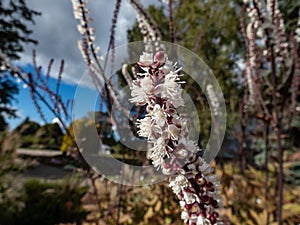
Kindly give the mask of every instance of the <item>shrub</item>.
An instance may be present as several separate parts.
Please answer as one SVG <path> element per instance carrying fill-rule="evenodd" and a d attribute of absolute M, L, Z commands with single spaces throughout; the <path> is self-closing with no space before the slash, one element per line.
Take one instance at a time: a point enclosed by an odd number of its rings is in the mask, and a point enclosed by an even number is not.
<path fill-rule="evenodd" d="M 72 177 L 74 178 L 67 178 L 60 182 L 45 182 L 37 180 L 30 180 L 25 182 L 24 189 L 25 190 L 24 201 L 25 206 L 21 213 L 18 216 L 16 224 L 31 225 L 51 225 L 61 223 L 75 222 L 79 224 L 86 216 L 86 212 L 82 209 L 81 200 L 87 191 L 87 188 L 80 185 L 79 179 Z"/>

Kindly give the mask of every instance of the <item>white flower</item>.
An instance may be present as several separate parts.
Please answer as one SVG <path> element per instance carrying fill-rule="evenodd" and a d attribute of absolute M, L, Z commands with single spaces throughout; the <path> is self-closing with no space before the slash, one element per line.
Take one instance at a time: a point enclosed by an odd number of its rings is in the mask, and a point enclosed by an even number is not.
<path fill-rule="evenodd" d="M 152 113 L 151 114 L 153 119 L 158 126 L 163 127 L 165 125 L 167 118 L 166 118 L 167 116 L 165 112 L 161 106 L 157 104 L 156 104 L 153 109 Z"/>
<path fill-rule="evenodd" d="M 205 220 L 202 216 L 198 216 L 196 225 L 211 225 L 211 222 L 207 219 L 205 217 Z"/>
<path fill-rule="evenodd" d="M 162 69 L 162 71 L 164 74 L 168 74 L 174 69 L 174 65 L 172 61 L 168 60 L 166 60 L 164 65 Z"/>
<path fill-rule="evenodd" d="M 180 128 L 179 128 L 173 124 L 169 124 L 171 125 L 168 125 L 168 133 L 172 140 L 178 140 L 180 133 Z"/>
<path fill-rule="evenodd" d="M 180 159 L 186 159 L 188 155 L 188 151 L 185 149 L 178 149 L 176 152 L 176 156 Z"/>
<path fill-rule="evenodd" d="M 77 28 L 81 35 L 85 34 L 86 33 L 86 29 L 80 24 L 79 25 L 78 23 Z"/>
<path fill-rule="evenodd" d="M 184 211 L 182 211 L 181 215 L 181 219 L 184 220 L 185 223 L 189 218 L 188 212 Z"/>
<path fill-rule="evenodd" d="M 149 98 L 149 95 L 151 95 L 153 88 L 152 80 L 148 77 L 146 76 L 139 81 L 141 82 L 135 82 L 133 83 L 131 88 L 132 92 L 131 93 L 132 97 L 130 100 L 131 102 L 136 103 L 140 105 L 143 105 L 147 103 Z"/>
<path fill-rule="evenodd" d="M 148 137 L 148 140 L 151 134 L 151 118 L 150 116 L 146 116 L 146 117 L 142 119 L 138 119 L 137 122 L 137 126 L 139 129 L 139 131 L 137 133 L 140 135 L 138 136 L 144 137 Z"/>
<path fill-rule="evenodd" d="M 184 149 L 191 153 L 196 153 L 199 149 L 194 141 L 190 140 L 186 139 L 188 138 L 182 137 L 181 137 L 178 142 L 178 149 L 181 150 L 179 149 Z"/>
<path fill-rule="evenodd" d="M 201 170 L 202 174 L 206 176 L 206 180 L 208 177 L 208 175 L 212 174 L 214 170 L 203 160 L 202 159 L 200 160 L 199 158 L 200 163 L 199 167 L 198 165 L 200 172 Z M 212 178 L 211 176 L 210 179 L 214 180 L 213 176 Z"/>
<path fill-rule="evenodd" d="M 183 208 L 184 208 L 184 207 L 186 204 L 184 200 L 180 200 L 179 203 L 180 207 Z"/>
<path fill-rule="evenodd" d="M 165 78 L 164 83 L 160 84 L 155 87 L 154 93 L 157 95 L 167 99 L 170 103 L 174 105 L 175 108 L 179 107 L 184 105 L 184 101 L 182 97 L 182 90 L 180 86 L 177 82 L 178 78 L 178 75 L 172 72 L 168 74 L 167 74 Z"/>
<path fill-rule="evenodd" d="M 197 220 L 198 220 L 198 216 L 195 214 L 191 214 L 189 222 L 189 225 L 191 225 L 197 223 L 197 225 L 198 225 Z"/>
<path fill-rule="evenodd" d="M 162 168 L 162 173 L 165 175 L 171 175 L 173 172 L 172 167 L 167 163 L 165 163 Z"/>
<path fill-rule="evenodd" d="M 167 154 L 166 149 L 166 145 L 165 141 L 163 137 L 161 137 L 157 139 L 157 141 L 154 146 L 151 150 L 152 152 L 150 156 L 150 160 L 151 159 L 154 166 L 159 168 L 160 167 L 164 164 L 164 158 Z"/>
<path fill-rule="evenodd" d="M 154 54 L 150 53 L 143 52 L 143 55 L 140 56 L 139 61 L 140 62 L 142 66 L 146 67 L 151 65 L 153 62 L 153 55 Z"/>
<path fill-rule="evenodd" d="M 208 219 L 204 219 L 202 216 L 198 216 L 196 225 L 211 225 L 211 223 Z"/>
<path fill-rule="evenodd" d="M 161 137 L 163 133 L 162 129 L 158 125 L 153 123 L 151 116 L 148 114 L 142 119 L 137 119 L 137 127 L 139 128 L 138 132 L 137 132 L 140 137 L 147 137 L 149 141 L 150 140 L 153 141 L 157 139 L 156 137 Z"/>
<path fill-rule="evenodd" d="M 195 203 L 196 200 L 197 202 L 197 198 L 195 194 L 191 193 L 190 193 L 183 191 L 183 195 L 185 200 L 187 204 L 191 204 Z"/>
<path fill-rule="evenodd" d="M 169 185 L 172 189 L 174 193 L 178 195 L 178 193 L 180 193 L 182 189 L 188 187 L 189 185 L 189 183 L 186 177 L 182 175 L 178 175 L 170 181 Z"/>
<path fill-rule="evenodd" d="M 140 85 L 141 87 L 148 95 L 151 94 L 151 93 L 153 89 L 153 83 L 150 77 L 147 76 L 145 77 L 142 79 L 141 78 Z"/>
<path fill-rule="evenodd" d="M 139 105 L 143 105 L 147 103 L 148 101 L 148 96 L 142 88 L 134 83 L 132 85 L 132 93 L 131 91 L 132 98 L 129 100 L 133 103 L 135 103 Z"/>
<path fill-rule="evenodd" d="M 219 102 L 217 97 L 215 93 L 212 85 L 210 84 L 209 83 L 206 87 L 207 95 L 208 93 L 208 98 L 209 98 L 213 113 L 213 115 L 217 116 L 220 113 L 218 112 L 219 106 Z"/>

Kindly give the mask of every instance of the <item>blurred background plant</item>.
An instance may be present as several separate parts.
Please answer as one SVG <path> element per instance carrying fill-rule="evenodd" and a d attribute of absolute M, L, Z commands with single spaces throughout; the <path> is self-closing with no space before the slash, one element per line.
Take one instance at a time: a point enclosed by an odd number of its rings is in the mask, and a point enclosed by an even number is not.
<path fill-rule="evenodd" d="M 75 222 L 79 224 L 84 220 L 87 213 L 82 206 L 82 197 L 87 193 L 88 187 L 84 182 L 83 178 L 78 175 L 73 175 L 58 181 L 37 180 L 29 177 L 24 177 L 23 172 L 27 169 L 35 165 L 33 159 L 23 159 L 17 156 L 15 146 L 12 145 L 13 142 L 7 133 L 2 133 L 0 145 L 0 201 L 0 224 L 48 224 L 68 223 Z"/>
<path fill-rule="evenodd" d="M 221 1 L 217 0 L 199 1 L 164 1 L 160 4 L 151 5 L 146 9 L 138 0 L 130 0 L 131 4 L 136 11 L 137 21 L 128 32 L 128 42 L 153 39 L 173 42 L 189 48 L 203 59 L 213 71 L 223 91 L 227 106 L 228 122 L 226 134 L 221 150 L 215 161 L 216 172 L 221 182 L 221 194 L 224 204 L 222 211 L 225 224 L 300 224 L 300 187 L 300 144 L 299 97 L 300 70 L 299 65 L 300 43 L 300 2 L 288 0 Z M 100 64 L 87 5 L 85 0 L 73 1 L 75 16 L 80 22 L 79 30 L 83 36 L 79 46 L 95 84 L 105 81 L 105 89 L 99 90 L 103 108 L 76 121 L 71 121 L 70 114 L 72 100 L 63 99 L 59 92 L 64 65 L 62 60 L 54 89 L 49 88 L 48 81 L 53 61 L 51 59 L 44 77 L 41 73 L 42 68 L 37 65 L 35 51 L 33 55 L 33 72 L 29 73 L 9 62 L 18 58 L 24 44 L 35 41 L 30 38 L 30 32 L 16 14 L 20 13 L 25 21 L 34 22 L 33 17 L 40 14 L 28 8 L 24 1 L 5 1 L 0 3 L 1 33 L 0 47 L 1 51 L 0 104 L 1 156 L 0 161 L 0 224 L 134 224 L 182 224 L 177 200 L 165 184 L 143 187 L 131 187 L 114 184 L 95 172 L 84 160 L 74 139 L 74 129 L 80 128 L 80 138 L 84 139 L 90 129 L 96 129 L 108 152 L 121 161 L 137 165 L 149 163 L 143 154 L 135 153 L 114 139 L 116 123 L 111 115 L 111 107 L 114 102 L 123 110 L 116 97 L 117 90 L 113 83 L 101 75 L 102 68 Z M 55 162 L 59 168 L 70 164 L 78 176 L 54 182 L 24 178 L 24 172 L 44 161 L 31 157 L 25 159 L 16 154 L 18 148 L 62 150 L 63 155 L 46 161 Z M 6 118 L 16 116 L 17 109 L 11 107 L 12 103 L 17 97 L 18 89 L 15 83 L 15 76 L 27 85 L 38 113 L 45 122 L 43 126 L 27 119 L 13 131 L 6 130 Z M 204 94 L 191 78 L 187 76 L 184 87 L 197 106 L 200 122 L 199 145 L 203 147 L 209 137 L 211 120 L 208 102 Z M 115 48 L 115 30 L 122 1 L 117 0 L 114 9 L 108 50 Z M 126 86 L 132 80 L 131 65 L 126 71 L 117 71 L 118 86 Z M 43 114 L 44 110 L 48 110 L 59 119 L 59 125 L 50 125 Z M 113 58 L 105 60 L 113 62 Z M 90 123 L 95 120 L 97 124 Z"/>

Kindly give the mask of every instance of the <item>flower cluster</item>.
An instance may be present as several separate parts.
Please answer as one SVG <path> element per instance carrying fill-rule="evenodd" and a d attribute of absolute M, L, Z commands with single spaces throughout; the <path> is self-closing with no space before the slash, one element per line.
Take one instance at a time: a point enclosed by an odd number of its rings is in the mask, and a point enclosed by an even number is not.
<path fill-rule="evenodd" d="M 153 51 L 153 49 L 157 49 L 157 48 L 161 47 L 159 42 L 161 39 L 161 35 L 156 23 L 152 17 L 148 12 L 148 11 L 144 9 L 143 5 L 141 4 L 139 0 L 131 0 L 130 2 L 133 7 L 136 11 L 137 15 L 136 17 L 140 31 L 143 36 L 143 40 L 145 48 L 145 51 Z"/>
<path fill-rule="evenodd" d="M 91 55 L 90 57 L 89 49 L 93 49 L 91 50 L 96 54 L 100 51 L 100 47 L 99 46 L 95 46 L 95 42 L 96 38 L 94 34 L 95 33 L 94 28 L 89 25 L 89 23 L 93 21 L 89 15 L 89 11 L 86 6 L 88 1 L 86 0 L 72 0 L 73 10 L 75 20 L 76 18 L 80 22 L 77 26 L 77 28 L 79 32 L 82 36 L 82 40 L 81 40 L 77 42 L 79 50 L 80 50 L 83 57 L 86 62 L 87 62 L 89 66 L 92 62 Z"/>
<path fill-rule="evenodd" d="M 297 48 L 297 44 L 296 42 L 300 40 L 300 28 L 298 27 L 295 31 L 290 34 L 287 33 L 285 23 L 279 5 L 278 0 L 244 0 L 244 4 L 242 8 L 240 19 L 242 32 L 245 40 L 246 48 L 245 78 L 249 91 L 249 103 L 257 108 L 260 107 L 261 97 L 257 92 L 260 88 L 260 86 L 263 82 L 258 79 L 263 79 L 268 73 L 270 65 L 270 58 L 274 57 L 276 61 L 276 71 L 282 71 L 292 66 L 293 60 L 293 49 Z M 300 20 L 299 18 L 298 25 L 300 24 Z M 245 17 L 247 20 L 243 21 Z"/>
<path fill-rule="evenodd" d="M 181 68 L 178 68 L 176 63 L 171 62 L 163 51 L 159 51 L 154 55 L 151 53 L 144 53 L 140 57 L 138 64 L 142 72 L 136 74 L 137 78 L 133 83 L 131 88 L 132 102 L 140 106 L 146 106 L 146 113 L 145 117 L 137 120 L 138 135 L 142 137 L 146 137 L 152 145 L 150 158 L 154 166 L 158 169 L 162 169 L 162 173 L 170 177 L 170 186 L 179 199 L 182 212 L 181 216 L 185 223 L 189 225 L 216 224 L 221 224 L 217 210 L 219 203 L 216 186 L 217 186 L 216 179 L 211 169 L 203 160 L 199 155 L 200 150 L 196 144 L 188 138 L 187 120 L 181 117 L 177 111 L 178 108 L 184 106 L 180 77 Z"/>

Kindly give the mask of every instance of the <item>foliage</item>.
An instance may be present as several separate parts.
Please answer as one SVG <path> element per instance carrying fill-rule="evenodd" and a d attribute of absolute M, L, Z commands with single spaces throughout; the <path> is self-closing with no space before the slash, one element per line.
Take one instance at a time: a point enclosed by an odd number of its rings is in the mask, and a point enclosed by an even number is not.
<path fill-rule="evenodd" d="M 0 177 L 0 224 L 14 224 L 14 218 L 21 212 L 24 207 L 23 196 L 23 185 L 22 178 L 18 175 L 16 173 L 10 172 L 9 173 L 1 174 Z M 2 158 L 1 163 L 2 164 L 3 163 L 3 159 Z"/>
<path fill-rule="evenodd" d="M 156 22 L 159 22 L 161 34 L 162 34 L 162 40 L 166 41 L 170 41 L 170 38 L 168 26 L 168 18 L 165 16 L 164 11 L 164 7 L 157 7 L 153 5 L 150 5 L 147 9 L 147 10 L 151 15 Z M 139 26 L 137 21 L 136 21 L 133 26 L 132 28 L 127 31 L 127 37 L 129 42 L 138 41 L 144 40 L 143 39 L 143 35 L 141 34 Z"/>
<path fill-rule="evenodd" d="M 97 180 L 96 185 L 99 191 L 99 196 L 101 204 L 100 207 L 100 213 L 96 208 L 89 204 L 84 206 L 90 211 L 86 221 L 90 223 L 98 221 L 100 224 L 115 225 L 119 209 L 120 211 L 120 215 L 119 224 L 126 225 L 132 224 L 137 225 L 163 224 L 170 225 L 181 225 L 182 223 L 180 216 L 180 210 L 178 206 L 177 200 L 169 187 L 165 184 L 160 184 L 143 187 L 138 187 L 122 186 L 121 193 L 118 184 L 105 180 Z M 91 196 L 86 196 L 83 201 L 91 203 Z M 121 202 L 119 202 L 119 196 L 121 196 Z"/>
<path fill-rule="evenodd" d="M 274 216 L 279 224 L 283 224 L 286 197 L 285 168 L 286 155 L 291 155 L 298 148 L 292 144 L 292 123 L 295 124 L 294 119 L 299 116 L 299 112 L 296 107 L 299 103 L 299 79 L 300 75 L 299 62 L 299 33 L 296 29 L 295 22 L 300 16 L 293 11 L 300 6 L 294 3 L 290 11 L 285 12 L 285 14 L 281 13 L 280 7 L 284 8 L 292 2 L 275 0 L 263 2 L 249 1 L 244 4 L 240 15 L 241 32 L 244 38 L 246 51 L 244 76 L 245 76 L 244 86 L 245 88 L 243 99 L 241 99 L 241 125 L 244 129 L 242 131 L 242 146 L 241 150 L 242 154 L 241 172 L 243 172 L 247 166 L 244 159 L 246 154 L 246 133 L 247 121 L 252 120 L 261 128 L 253 130 L 256 137 L 252 139 L 255 145 L 250 146 L 252 151 L 256 147 L 256 153 L 260 153 L 259 157 L 255 157 L 253 161 L 260 161 L 256 159 L 264 159 L 263 165 L 259 167 L 266 171 L 264 179 L 266 184 L 264 187 L 266 195 L 265 199 L 276 196 L 277 203 L 275 209 Z M 271 172 L 268 167 L 269 163 L 273 163 L 278 167 L 276 175 L 276 184 L 270 187 L 267 184 L 270 179 Z M 270 216 L 265 218 L 267 225 L 272 219 Z M 283 19 L 287 19 L 287 14 L 290 17 L 288 23 Z M 295 30 L 290 30 L 293 26 Z M 274 190 L 275 194 L 271 195 Z"/>
<path fill-rule="evenodd" d="M 7 124 L 5 120 L 5 117 L 15 118 L 17 110 L 12 108 L 12 101 L 16 100 L 14 96 L 18 94 L 18 89 L 17 85 L 7 72 L 5 67 L 2 66 L 3 62 L 8 59 L 13 60 L 20 58 L 19 54 L 24 50 L 23 45 L 29 43 L 37 44 L 37 41 L 31 38 L 30 36 L 32 32 L 28 27 L 28 22 L 34 24 L 34 17 L 41 14 L 40 13 L 29 8 L 24 0 L 2 0 L 0 3 L 0 57 L 0 66 L 1 64 L 0 73 L 0 131 L 2 131 L 6 128 Z"/>
<path fill-rule="evenodd" d="M 0 51 L 6 55 L 11 59 L 20 59 L 19 53 L 23 51 L 23 45 L 27 43 L 32 43 L 37 44 L 37 41 L 31 38 L 30 36 L 32 32 L 28 27 L 28 22 L 34 24 L 34 18 L 36 15 L 40 15 L 40 13 L 36 11 L 29 8 L 24 0 L 5 0 L 0 2 L 0 37 L 1 35 L 0 44 Z"/>
<path fill-rule="evenodd" d="M 66 178 L 62 182 L 53 183 L 35 180 L 29 180 L 24 183 L 14 179 L 16 177 L 4 177 L 6 182 L 4 186 L 1 186 L 0 219 L 0 224 L 12 224 L 35 225 L 43 224 L 48 225 L 52 225 L 60 223 L 75 222 L 79 223 L 85 218 L 86 214 L 85 210 L 82 207 L 81 200 L 87 191 L 86 187 L 80 185 L 80 179 L 74 178 Z"/>
<path fill-rule="evenodd" d="M 62 143 L 63 135 L 62 131 L 60 127 L 57 123 L 47 124 L 42 126 L 35 122 L 30 121 L 27 117 L 20 125 L 13 130 L 11 135 L 14 137 L 14 140 L 19 148 L 48 149 L 60 149 L 61 143 Z"/>
<path fill-rule="evenodd" d="M 173 23 L 175 31 L 175 43 L 184 46 L 192 51 L 204 60 L 212 70 L 218 81 L 225 97 L 226 105 L 230 106 L 227 110 L 232 110 L 228 117 L 228 124 L 231 126 L 236 123 L 237 114 L 236 112 L 238 100 L 238 93 L 239 93 L 237 80 L 241 72 L 239 66 L 244 50 L 239 32 L 239 28 L 238 17 L 240 5 L 239 1 L 221 1 L 217 0 L 201 1 L 194 0 L 192 1 L 179 1 L 173 4 Z M 209 106 L 204 93 L 192 79 L 188 75 L 183 77 L 186 81 L 184 89 L 195 102 L 199 112 L 200 118 L 200 139 L 207 141 L 206 139 L 209 135 L 211 120 L 209 113 Z M 170 22 L 165 7 L 161 7 L 149 6 L 148 11 L 159 26 L 159 29 L 162 35 L 162 40 L 167 41 L 171 41 L 169 26 Z M 137 21 L 132 28 L 128 32 L 128 42 L 143 40 L 143 36 L 139 33 L 139 25 Z"/>
<path fill-rule="evenodd" d="M 63 138 L 60 149 L 61 151 L 69 153 L 73 152 L 79 147 L 77 146 L 78 142 L 77 141 L 81 142 L 80 145 L 85 147 L 82 149 L 92 149 L 98 145 L 89 139 L 89 133 L 93 133 L 95 128 L 101 140 L 104 148 L 115 158 L 121 161 L 125 160 L 125 162 L 133 165 L 140 165 L 145 157 L 145 151 L 133 151 L 131 150 L 115 138 L 111 123 L 107 113 L 99 112 L 94 113 L 90 111 L 85 117 L 75 120 L 71 124 L 68 128 L 68 132 L 63 136 Z M 92 122 L 95 121 L 96 125 Z M 76 141 L 75 138 L 75 133 L 76 135 Z M 105 155 L 102 156 L 105 157 Z"/>
<path fill-rule="evenodd" d="M 0 224 L 26 224 L 31 225 L 46 224 L 51 225 L 63 222 L 79 222 L 84 219 L 86 214 L 81 205 L 81 200 L 87 190 L 86 186 L 81 185 L 82 180 L 78 177 L 73 176 L 57 182 L 50 182 L 34 180 L 26 180 L 21 176 L 21 172 L 29 165 L 27 161 L 22 160 L 16 157 L 14 149 L 9 139 L 10 146 L 6 146 L 5 141 L 10 138 L 5 134 L 1 134 L 0 141 L 0 211 Z"/>
<path fill-rule="evenodd" d="M 177 206 L 177 200 L 173 195 L 167 184 L 158 184 L 146 187 L 137 187 L 123 186 L 121 193 L 118 184 L 105 180 L 97 180 L 96 185 L 99 191 L 99 195 L 101 203 L 101 207 L 100 214 L 97 208 L 91 206 L 91 197 L 86 196 L 83 201 L 90 204 L 85 204 L 85 208 L 89 210 L 89 214 L 86 221 L 90 223 L 97 221 L 104 224 L 115 224 L 118 208 L 118 199 L 120 195 L 122 200 L 120 204 L 121 209 L 120 224 L 124 225 L 133 224 L 141 225 L 160 224 L 167 224 L 178 225 L 182 224 L 180 217 L 180 210 Z M 221 210 L 225 224 L 242 225 L 259 225 L 265 223 L 268 214 L 270 221 L 270 225 L 278 224 L 276 221 L 276 204 L 277 194 L 273 188 L 276 182 L 276 169 L 274 165 L 270 163 L 269 168 L 271 172 L 268 184 L 270 191 L 268 199 L 265 199 L 265 177 L 265 172 L 251 167 L 249 167 L 242 176 L 239 172 L 239 165 L 231 162 L 224 164 L 224 167 L 218 166 L 216 168 L 217 175 L 221 182 L 220 196 L 223 196 L 223 206 Z M 286 224 L 296 224 L 300 222 L 299 211 L 300 187 L 286 183 L 284 192 L 285 200 L 283 207 L 283 219 Z M 286 169 L 284 174 L 288 175 L 288 169 Z"/>
<path fill-rule="evenodd" d="M 222 195 L 224 198 L 224 209 L 225 221 L 230 220 L 230 224 L 243 225 L 253 225 L 266 224 L 267 218 L 269 218 L 269 224 L 279 224 L 276 221 L 276 212 L 278 195 L 273 187 L 276 185 L 276 169 L 273 164 L 269 165 L 271 172 L 269 181 L 267 185 L 269 186 L 269 193 L 265 194 L 265 172 L 249 167 L 242 177 L 238 172 L 238 166 L 231 164 L 226 164 L 224 169 L 219 170 L 219 176 L 222 176 Z M 299 206 L 300 188 L 293 185 L 285 184 L 284 193 L 285 199 L 283 207 L 283 223 L 290 224 L 296 224 L 300 222 L 300 210 Z M 289 170 L 285 170 L 285 174 L 287 174 Z"/>
<path fill-rule="evenodd" d="M 230 95 L 230 90 L 232 87 L 235 91 L 237 86 L 233 80 L 237 72 L 233 70 L 238 68 L 238 62 L 243 53 L 241 37 L 238 31 L 239 29 L 239 24 L 236 18 L 238 17 L 240 5 L 239 1 L 232 0 L 228 2 L 218 0 L 200 1 L 195 0 L 185 3 L 181 3 L 178 8 L 175 14 L 175 29 L 179 39 L 179 43 L 186 47 L 195 51 L 210 67 L 214 72 L 225 94 L 225 99 L 229 99 Z M 195 44 L 199 44 L 199 48 L 196 48 Z"/>
<path fill-rule="evenodd" d="M 9 147 L 5 142 L 4 139 L 9 141 L 9 137 L 7 133 L 3 132 L 0 135 L 0 224 L 13 224 L 13 218 L 23 209 L 24 205 L 22 200 L 23 194 L 23 182 L 20 176 L 19 177 L 19 172 L 26 167 L 26 163 L 24 161 L 16 159 L 14 152 L 14 147 L 12 143 L 9 143 Z"/>
<path fill-rule="evenodd" d="M 61 151 L 66 152 L 74 148 L 76 148 L 76 142 L 73 140 L 75 140 L 73 128 L 72 123 L 68 128 L 68 134 L 65 134 L 63 137 L 62 142 L 60 148 Z M 75 123 L 75 121 L 72 122 Z"/>
<path fill-rule="evenodd" d="M 38 141 L 36 144 L 37 146 L 48 149 L 60 149 L 61 144 L 63 136 L 63 133 L 58 123 L 53 123 L 51 124 L 47 124 L 39 128 L 35 134 L 36 139 L 38 139 Z"/>
<path fill-rule="evenodd" d="M 38 225 L 40 224 L 51 225 L 59 223 L 75 222 L 79 223 L 85 218 L 86 214 L 81 205 L 81 200 L 87 190 L 86 187 L 80 185 L 80 179 L 71 177 L 60 182 L 52 183 L 48 182 L 44 182 L 36 180 L 30 180 L 25 183 L 24 188 L 25 192 L 24 201 L 25 206 L 21 213 L 18 216 L 16 220 L 18 224 Z"/>
<path fill-rule="evenodd" d="M 283 18 L 286 23 L 287 34 L 295 31 L 297 27 L 298 17 L 299 19 L 300 1 L 287 0 L 283 1 L 278 1 L 279 7 L 283 15 Z"/>
<path fill-rule="evenodd" d="M 67 148 L 72 148 L 76 147 L 76 142 L 74 132 L 75 131 L 77 141 L 78 140 L 84 140 L 84 142 L 88 142 L 87 138 L 89 137 L 89 133 L 96 129 L 103 143 L 107 145 L 112 146 L 116 144 L 116 141 L 114 140 L 112 126 L 110 122 L 109 123 L 109 118 L 107 113 L 98 112 L 92 113 L 94 112 L 89 112 L 86 116 L 77 120 L 74 120 L 68 128 L 68 133 L 64 135 L 63 140 L 61 147 L 62 152 L 63 151 L 67 151 L 69 149 Z"/>
<path fill-rule="evenodd" d="M 6 120 L 5 122 L 5 117 L 14 118 L 16 118 L 16 112 L 17 110 L 11 107 L 12 104 L 15 99 L 15 95 L 19 92 L 16 84 L 8 76 L 1 73 L 1 68 L 0 70 L 0 131 L 4 131 L 7 125 Z"/>
<path fill-rule="evenodd" d="M 29 118 L 26 118 L 21 124 L 16 127 L 14 131 L 18 132 L 19 133 L 21 134 L 19 135 L 25 136 L 33 134 L 37 132 L 37 131 L 41 126 L 37 123 L 33 121 L 30 121 Z"/>

